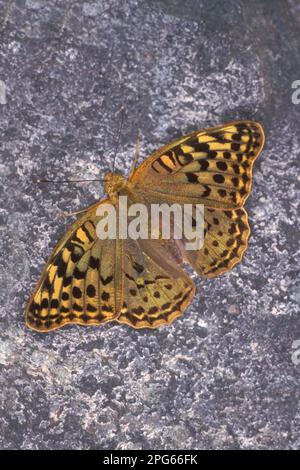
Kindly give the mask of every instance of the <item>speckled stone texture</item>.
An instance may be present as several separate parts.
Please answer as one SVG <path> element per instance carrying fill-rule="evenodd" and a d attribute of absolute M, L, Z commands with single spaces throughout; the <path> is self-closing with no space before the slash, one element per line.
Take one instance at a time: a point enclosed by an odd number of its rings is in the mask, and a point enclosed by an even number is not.
<path fill-rule="evenodd" d="M 70 2 L 55 0 L 1 0 L 0 5 L 0 81 L 1 171 L 0 376 L 0 447 L 6 449 L 295 449 L 300 447 L 300 365 L 293 355 L 292 343 L 300 337 L 299 301 L 299 190 L 300 106 L 292 103 L 292 82 L 300 79 L 300 9 L 298 0 L 247 1 L 243 0 L 151 0 Z M 103 196 L 101 183 L 40 186 L 34 181 L 37 176 L 52 178 L 101 178 L 109 167 L 117 141 L 123 104 L 126 110 L 116 167 L 127 173 L 132 161 L 136 136 L 141 135 L 141 160 L 162 144 L 190 131 L 236 119 L 256 119 L 265 125 L 267 140 L 265 149 L 255 166 L 253 190 L 246 204 L 251 219 L 252 237 L 244 260 L 230 272 L 214 280 L 195 279 L 198 293 L 191 307 L 172 326 L 153 331 L 137 331 L 113 323 L 99 328 L 70 326 L 48 334 L 39 334 L 24 328 L 24 308 L 50 251 L 71 221 L 61 218 L 60 210 L 79 210 Z"/>

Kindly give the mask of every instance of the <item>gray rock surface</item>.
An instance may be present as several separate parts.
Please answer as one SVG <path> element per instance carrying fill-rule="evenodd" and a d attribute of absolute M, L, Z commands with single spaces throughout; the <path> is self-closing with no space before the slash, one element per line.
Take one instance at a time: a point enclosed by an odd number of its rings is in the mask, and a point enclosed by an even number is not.
<path fill-rule="evenodd" d="M 0 447 L 7 449 L 60 449 L 64 448 L 163 449 L 297 449 L 300 445 L 300 361 L 294 341 L 300 339 L 299 210 L 300 106 L 292 103 L 292 82 L 300 78 L 300 10 L 298 0 L 251 1 L 241 0 L 151 0 L 61 2 L 57 0 L 0 0 L 0 124 L 1 128 L 0 287 L 1 302 L 0 331 Z M 169 327 L 153 331 L 138 331 L 112 324 L 100 328 L 71 326 L 43 335 L 26 329 L 24 323 L 25 306 L 49 253 L 70 222 L 59 217 L 60 210 L 78 210 L 103 196 L 101 183 L 38 186 L 33 179 L 42 175 L 51 178 L 101 178 L 109 167 L 117 140 L 122 104 L 126 107 L 117 167 L 127 172 L 132 160 L 137 133 L 141 138 L 141 160 L 157 147 L 184 133 L 231 120 L 248 118 L 264 123 L 267 137 L 265 150 L 255 166 L 253 190 L 247 203 L 252 229 L 252 237 L 244 260 L 234 270 L 214 280 L 196 279 L 198 294 L 189 310 Z"/>

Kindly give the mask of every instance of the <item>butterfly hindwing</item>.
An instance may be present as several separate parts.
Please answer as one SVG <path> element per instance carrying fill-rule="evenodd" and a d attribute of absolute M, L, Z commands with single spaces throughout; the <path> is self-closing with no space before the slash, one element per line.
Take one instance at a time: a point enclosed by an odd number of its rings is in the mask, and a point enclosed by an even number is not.
<path fill-rule="evenodd" d="M 247 247 L 250 230 L 246 211 L 242 208 L 234 210 L 224 210 L 205 208 L 205 215 L 204 243 L 200 250 L 185 250 L 185 257 L 199 275 L 205 278 L 212 278 L 224 273 L 229 270 L 240 261 Z"/>
<path fill-rule="evenodd" d="M 195 291 L 194 283 L 180 266 L 182 261 L 180 253 L 172 241 L 154 240 L 146 240 L 140 241 L 127 240 L 125 244 L 125 253 L 124 270 L 125 274 L 124 285 L 124 303 L 117 321 L 136 328 L 153 328 L 170 323 L 176 318 L 182 314 L 193 298 Z"/>
<path fill-rule="evenodd" d="M 264 133 L 260 124 L 250 121 L 240 121 L 194 133 L 175 141 L 159 150 L 147 159 L 134 173 L 132 179 L 137 191 L 144 191 L 145 182 L 147 182 L 147 192 L 149 199 L 173 202 L 204 204 L 208 207 L 226 209 L 231 209 L 242 207 L 251 189 L 252 167 L 264 144 Z"/>

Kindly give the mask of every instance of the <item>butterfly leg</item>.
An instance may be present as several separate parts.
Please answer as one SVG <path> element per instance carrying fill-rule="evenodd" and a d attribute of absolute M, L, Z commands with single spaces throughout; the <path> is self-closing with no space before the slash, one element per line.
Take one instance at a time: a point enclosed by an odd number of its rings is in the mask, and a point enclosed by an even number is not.
<path fill-rule="evenodd" d="M 79 214 L 85 213 L 88 209 L 86 207 L 85 209 L 77 211 L 72 212 L 68 212 L 61 210 L 59 210 L 58 215 L 59 218 L 65 218 L 78 215 Z"/>
<path fill-rule="evenodd" d="M 63 211 L 59 211 L 60 216 L 67 218 L 65 217 L 75 216 L 86 212 L 92 209 L 93 208 L 97 208 L 99 204 L 98 200 L 97 202 L 87 208 L 82 209 L 78 211 L 70 212 Z"/>

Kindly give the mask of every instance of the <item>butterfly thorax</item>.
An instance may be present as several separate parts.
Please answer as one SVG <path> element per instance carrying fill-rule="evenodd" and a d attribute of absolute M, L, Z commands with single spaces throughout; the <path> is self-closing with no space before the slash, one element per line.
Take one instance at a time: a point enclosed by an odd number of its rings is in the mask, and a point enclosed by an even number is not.
<path fill-rule="evenodd" d="M 104 189 L 107 194 L 113 203 L 115 203 L 118 199 L 118 198 L 120 191 L 128 189 L 129 190 L 131 186 L 131 183 L 122 175 L 118 173 L 114 173 L 110 172 L 105 175 L 104 180 Z"/>

